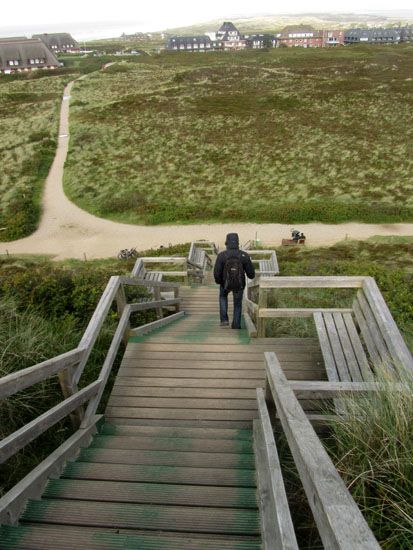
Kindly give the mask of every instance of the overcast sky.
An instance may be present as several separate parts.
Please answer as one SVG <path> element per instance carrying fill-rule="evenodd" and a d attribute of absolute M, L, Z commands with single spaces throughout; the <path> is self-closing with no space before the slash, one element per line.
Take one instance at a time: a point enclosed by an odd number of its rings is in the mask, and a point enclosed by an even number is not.
<path fill-rule="evenodd" d="M 98 21 L 126 21 L 141 22 L 145 28 L 152 25 L 154 30 L 213 19 L 231 15 L 238 15 L 309 12 L 367 12 L 394 9 L 408 9 L 412 5 L 410 0 L 334 0 L 315 0 L 311 2 L 300 0 L 277 1 L 273 0 L 157 0 L 150 2 L 143 0 L 71 0 L 69 2 L 58 2 L 54 0 L 21 0 L 16 4 L 12 2 L 2 2 L 0 27 L 4 27 L 31 24 L 68 23 Z"/>

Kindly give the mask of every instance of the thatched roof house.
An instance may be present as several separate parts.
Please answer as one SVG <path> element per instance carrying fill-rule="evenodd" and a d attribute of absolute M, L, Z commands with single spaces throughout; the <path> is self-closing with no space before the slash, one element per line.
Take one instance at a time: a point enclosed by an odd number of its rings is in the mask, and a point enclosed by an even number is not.
<path fill-rule="evenodd" d="M 38 38 L 43 41 L 46 46 L 54 53 L 67 53 L 78 52 L 80 48 L 78 42 L 68 33 L 45 33 L 43 34 L 39 34 L 33 35 L 33 38 Z"/>
<path fill-rule="evenodd" d="M 0 39 L 0 73 L 9 74 L 13 72 L 19 72 L 42 68 L 47 68 L 51 69 L 59 67 L 59 62 L 55 56 L 45 45 L 40 39 L 28 39 L 23 37 L 21 38 L 10 38 Z"/>

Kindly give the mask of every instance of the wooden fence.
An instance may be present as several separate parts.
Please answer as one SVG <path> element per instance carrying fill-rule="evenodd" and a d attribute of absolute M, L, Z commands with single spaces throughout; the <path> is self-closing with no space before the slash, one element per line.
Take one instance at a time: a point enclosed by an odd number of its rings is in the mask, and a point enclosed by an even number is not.
<path fill-rule="evenodd" d="M 378 543 L 353 499 L 309 421 L 299 402 L 297 393 L 313 399 L 336 396 L 342 396 L 349 392 L 349 384 L 332 384 L 328 382 L 288 382 L 275 354 L 266 352 L 265 357 L 267 384 L 265 397 L 262 388 L 257 390 L 257 396 L 259 419 L 254 421 L 254 440 L 258 474 L 258 485 L 261 513 L 263 547 L 267 550 L 298 549 L 298 547 L 285 490 L 283 477 L 266 398 L 269 405 L 275 404 L 277 416 L 280 421 L 323 544 L 325 548 L 345 550 L 375 550 L 380 548 Z M 351 390 L 365 392 L 375 390 L 374 385 L 364 383 Z"/>

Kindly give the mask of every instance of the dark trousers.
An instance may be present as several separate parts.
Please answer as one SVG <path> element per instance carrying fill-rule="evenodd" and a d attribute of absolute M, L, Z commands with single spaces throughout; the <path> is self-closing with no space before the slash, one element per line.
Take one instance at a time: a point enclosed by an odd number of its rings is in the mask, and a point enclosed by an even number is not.
<path fill-rule="evenodd" d="M 233 317 L 232 328 L 240 328 L 241 326 L 242 301 L 243 297 L 243 289 L 233 291 L 225 290 L 221 284 L 220 289 L 219 299 L 220 311 L 220 321 L 228 321 L 228 295 L 231 291 L 233 293 L 234 307 Z"/>

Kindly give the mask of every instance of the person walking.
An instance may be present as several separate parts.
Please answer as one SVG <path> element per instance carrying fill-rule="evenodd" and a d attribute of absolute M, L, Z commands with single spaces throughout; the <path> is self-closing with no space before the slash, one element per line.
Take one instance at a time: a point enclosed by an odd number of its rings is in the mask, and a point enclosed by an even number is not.
<path fill-rule="evenodd" d="M 245 274 L 250 279 L 255 278 L 255 270 L 250 257 L 247 253 L 239 249 L 239 238 L 237 233 L 229 233 L 226 237 L 226 250 L 219 253 L 217 257 L 214 269 L 214 278 L 216 283 L 220 285 L 219 301 L 220 313 L 220 322 L 221 326 L 229 326 L 228 309 L 228 293 L 233 292 L 234 307 L 233 318 L 231 328 L 236 329 L 241 329 L 241 319 L 243 292 L 246 285 Z"/>

